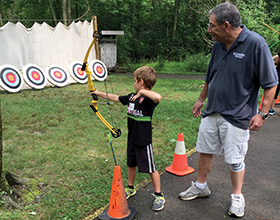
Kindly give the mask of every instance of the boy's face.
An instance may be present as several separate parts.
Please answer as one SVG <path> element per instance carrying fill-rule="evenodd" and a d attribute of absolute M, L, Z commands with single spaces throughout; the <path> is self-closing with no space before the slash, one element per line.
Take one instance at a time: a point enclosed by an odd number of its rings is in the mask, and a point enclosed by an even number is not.
<path fill-rule="evenodd" d="M 141 89 L 143 84 L 143 80 L 136 81 L 138 80 L 134 77 L 135 82 L 134 83 L 134 88 L 136 93 L 138 93 L 140 89 Z"/>

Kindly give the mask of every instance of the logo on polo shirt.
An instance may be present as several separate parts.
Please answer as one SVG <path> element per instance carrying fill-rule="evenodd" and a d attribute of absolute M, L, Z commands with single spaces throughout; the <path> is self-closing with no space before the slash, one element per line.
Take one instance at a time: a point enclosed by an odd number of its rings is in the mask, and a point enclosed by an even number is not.
<path fill-rule="evenodd" d="M 233 52 L 233 56 L 234 54 L 235 58 L 242 59 L 245 57 L 245 54 L 236 52 Z"/>

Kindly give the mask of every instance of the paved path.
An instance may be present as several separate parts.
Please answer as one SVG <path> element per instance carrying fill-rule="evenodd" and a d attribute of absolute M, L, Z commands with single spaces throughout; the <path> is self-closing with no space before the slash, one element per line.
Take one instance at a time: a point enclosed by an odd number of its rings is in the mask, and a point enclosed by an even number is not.
<path fill-rule="evenodd" d="M 166 199 L 166 204 L 164 209 L 159 212 L 153 212 L 151 208 L 153 201 L 153 197 L 149 194 L 154 191 L 151 182 L 146 186 L 139 189 L 136 195 L 128 200 L 129 205 L 138 209 L 134 219 L 141 220 L 146 220 L 150 219 L 157 220 L 184 220 L 214 220 L 233 219 L 226 214 L 230 205 L 231 183 L 229 177 L 229 167 L 224 161 L 223 156 L 215 156 L 213 167 L 209 175 L 208 182 L 209 187 L 212 193 L 208 198 L 200 198 L 190 201 L 183 201 L 178 198 L 178 194 L 186 189 L 190 186 L 190 182 L 196 180 L 197 172 L 198 153 L 195 153 L 188 157 L 188 165 L 196 169 L 195 173 L 181 177 L 165 172 L 161 175 L 162 189 Z M 280 120 L 280 108 L 277 104 L 276 109 L 276 115 L 268 117 L 260 131 L 251 132 L 250 137 L 248 154 L 245 161 L 246 165 L 246 172 L 244 181 L 243 192 L 246 204 L 244 217 L 241 219 L 248 220 L 260 219 L 267 220 L 280 220 L 280 190 L 279 186 L 280 178 L 280 138 L 279 134 Z"/>

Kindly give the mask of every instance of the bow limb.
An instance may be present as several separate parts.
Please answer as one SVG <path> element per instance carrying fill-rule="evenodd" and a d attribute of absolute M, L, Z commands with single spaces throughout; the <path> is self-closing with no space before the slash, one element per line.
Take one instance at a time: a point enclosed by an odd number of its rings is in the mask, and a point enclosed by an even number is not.
<path fill-rule="evenodd" d="M 110 125 L 104 118 L 99 111 L 98 108 L 97 103 L 98 105 L 98 97 L 94 94 L 92 94 L 93 99 L 90 106 L 95 113 L 98 117 L 103 123 L 111 132 L 113 137 L 116 138 L 120 136 L 121 134 L 121 130 L 119 129 L 117 129 Z M 88 87 L 90 92 L 92 92 L 96 90 L 93 85 L 92 79 L 91 76 L 91 72 L 88 66 L 88 64 L 87 62 L 89 54 L 94 44 L 97 37 L 98 36 L 94 36 L 94 38 L 88 49 L 83 62 L 82 70 L 86 72 L 87 77 L 88 81 Z"/>

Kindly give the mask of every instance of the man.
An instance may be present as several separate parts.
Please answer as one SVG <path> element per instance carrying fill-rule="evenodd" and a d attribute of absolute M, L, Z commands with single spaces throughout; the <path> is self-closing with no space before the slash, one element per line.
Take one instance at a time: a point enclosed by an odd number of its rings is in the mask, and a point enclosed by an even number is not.
<path fill-rule="evenodd" d="M 278 86 L 277 86 L 275 94 L 274 99 L 271 104 L 269 112 L 270 115 L 274 115 L 276 113 L 274 108 L 275 104 L 275 100 L 276 101 L 279 94 L 280 89 L 280 85 L 278 84 Z M 271 58 L 274 60 L 275 60 L 274 63 L 275 64 L 278 75 L 278 83 L 279 83 L 280 73 L 280 51 L 277 52 L 279 53 Z"/>
<path fill-rule="evenodd" d="M 277 74 L 273 62 L 269 48 L 265 40 L 257 34 L 248 30 L 241 22 L 240 14 L 237 8 L 228 1 L 217 6 L 209 12 L 210 16 L 208 30 L 215 42 L 212 51 L 212 55 L 206 75 L 205 84 L 198 100 L 193 107 L 193 117 L 199 117 L 206 97 L 208 100 L 205 109 L 203 113 L 198 135 L 196 147 L 196 151 L 200 153 L 198 164 L 198 174 L 197 181 L 192 183 L 191 187 L 178 195 L 183 200 L 190 200 L 199 197 L 206 197 L 211 193 L 207 185 L 207 177 L 212 167 L 213 161 L 213 154 L 220 154 L 223 150 L 225 162 L 229 164 L 230 168 L 230 176 L 232 184 L 231 205 L 227 214 L 242 217 L 244 213 L 245 201 L 241 191 L 245 172 L 245 165 L 244 160 L 247 150 L 250 130 L 259 130 L 268 115 L 269 108 L 273 98 L 278 81 Z M 264 98 L 262 106 L 259 113 L 257 111 L 259 89 L 260 87 L 264 88 Z"/>

